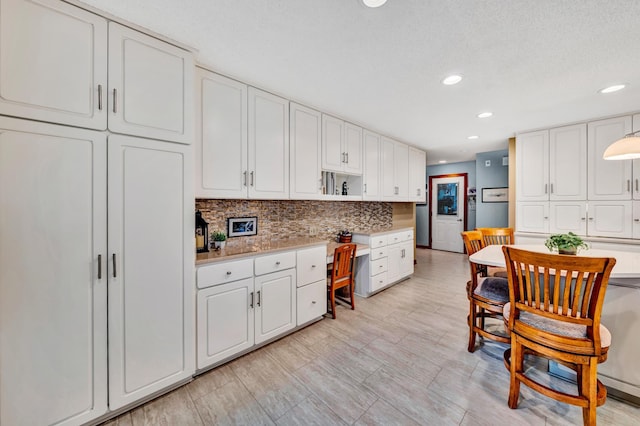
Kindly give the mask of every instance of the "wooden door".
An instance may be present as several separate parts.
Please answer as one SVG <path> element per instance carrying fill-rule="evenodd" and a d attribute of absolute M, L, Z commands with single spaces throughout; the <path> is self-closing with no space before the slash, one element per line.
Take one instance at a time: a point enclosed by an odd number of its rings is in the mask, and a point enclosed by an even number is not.
<path fill-rule="evenodd" d="M 363 201 L 377 201 L 381 200 L 380 183 L 380 136 L 364 129 L 363 134 L 364 160 L 363 165 Z"/>
<path fill-rule="evenodd" d="M 321 113 L 303 106 L 291 103 L 290 108 L 290 175 L 291 179 L 290 186 L 290 199 L 320 199 L 322 194 L 320 153 L 321 149 Z"/>
<path fill-rule="evenodd" d="M 196 197 L 203 198 L 246 198 L 248 181 L 247 98 L 247 86 L 241 83 L 203 69 L 197 68 L 196 104 L 201 109 L 196 115 L 195 161 L 196 183 L 195 189 Z"/>
<path fill-rule="evenodd" d="M 253 277 L 230 283 L 214 286 L 198 291 L 197 300 L 197 367 L 201 369 L 213 364 L 251 347 L 254 343 L 254 282 Z"/>
<path fill-rule="evenodd" d="M 111 409 L 116 409 L 189 377 L 194 371 L 194 298 L 193 267 L 194 263 L 193 234 L 194 225 L 192 180 L 192 158 L 189 147 L 178 144 L 114 135 L 109 137 L 109 224 L 109 400 Z"/>
<path fill-rule="evenodd" d="M 260 343 L 277 336 L 296 326 L 296 269 L 290 269 L 255 277 L 255 344 Z"/>
<path fill-rule="evenodd" d="M 84 424 L 107 412 L 107 296 L 106 259 L 107 249 L 106 220 L 106 141 L 104 135 L 98 132 L 0 117 L 0 411 L 0 425 Z"/>
<path fill-rule="evenodd" d="M 194 61 L 191 53 L 164 42 L 110 21 L 109 29 L 109 129 L 113 132 L 190 144 L 193 138 L 193 126 Z"/>
<path fill-rule="evenodd" d="M 264 199 L 288 199 L 289 195 L 289 104 L 287 100 L 257 89 L 250 87 L 248 91 L 249 101 L 248 110 L 249 114 L 248 121 L 249 133 L 248 137 L 249 147 L 249 189 L 248 193 L 249 198 Z"/>
<path fill-rule="evenodd" d="M 345 164 L 346 158 L 343 141 L 344 133 L 344 121 L 322 113 L 322 169 L 329 171 L 342 172 Z"/>
<path fill-rule="evenodd" d="M 63 2 L 51 0 L 28 1 L 22 0 L 1 0 L 0 5 L 0 93 L 0 114 L 4 114 L 69 125 L 104 130 L 107 124 L 106 102 L 107 80 L 107 21 L 103 18 Z"/>
<path fill-rule="evenodd" d="M 588 200 L 631 200 L 632 160 L 624 160 L 610 161 L 602 158 L 604 152 L 608 146 L 631 131 L 632 121 L 631 116 L 625 116 L 597 121 L 588 123 L 588 168 L 589 172 L 588 181 Z"/>
<path fill-rule="evenodd" d="M 346 156 L 346 160 L 344 164 L 344 172 L 352 174 L 362 174 L 363 167 L 362 162 L 362 143 L 363 129 L 350 123 L 345 122 L 344 127 L 344 143 L 343 143 Z"/>
<path fill-rule="evenodd" d="M 549 200 L 587 200 L 587 128 L 586 124 L 575 125 L 552 129 L 549 132 Z"/>

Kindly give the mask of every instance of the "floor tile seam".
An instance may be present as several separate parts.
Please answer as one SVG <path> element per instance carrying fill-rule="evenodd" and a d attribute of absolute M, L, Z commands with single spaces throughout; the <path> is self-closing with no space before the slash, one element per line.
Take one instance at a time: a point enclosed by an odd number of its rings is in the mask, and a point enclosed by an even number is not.
<path fill-rule="evenodd" d="M 273 354 L 269 352 L 265 351 L 266 356 L 270 358 L 271 360 L 277 364 L 284 370 L 288 373 L 299 370 L 300 369 L 308 365 L 311 361 L 307 361 L 302 365 L 301 366 L 296 368 L 292 368 L 289 366 L 285 365 Z M 318 355 L 314 353 L 314 354 L 317 359 Z"/>
<path fill-rule="evenodd" d="M 254 394 L 242 380 L 243 379 L 238 376 L 238 380 L 239 382 L 246 391 L 248 394 L 252 399 L 260 408 L 261 409 L 263 414 L 268 417 L 270 421 L 275 424 L 275 422 L 267 410 L 258 400 Z"/>
<path fill-rule="evenodd" d="M 381 400 L 381 397 L 377 394 L 374 393 L 377 397 L 375 401 L 356 419 L 350 424 L 353 425 L 354 425 L 367 414 L 376 403 Z"/>

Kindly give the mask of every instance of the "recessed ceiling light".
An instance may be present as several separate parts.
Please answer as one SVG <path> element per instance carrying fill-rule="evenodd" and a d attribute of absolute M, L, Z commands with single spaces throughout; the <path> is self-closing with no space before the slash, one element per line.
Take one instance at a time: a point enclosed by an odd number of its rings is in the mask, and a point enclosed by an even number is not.
<path fill-rule="evenodd" d="M 458 83 L 462 80 L 462 77 L 458 75 L 451 75 L 447 77 L 441 82 L 445 85 L 454 85 Z"/>
<path fill-rule="evenodd" d="M 614 85 L 601 89 L 599 92 L 604 94 L 611 93 L 624 89 L 626 86 L 625 84 L 617 84 L 619 85 Z"/>
<path fill-rule="evenodd" d="M 448 162 L 445 160 L 439 160 L 438 163 L 443 164 Z"/>
<path fill-rule="evenodd" d="M 478 139 L 480 137 L 476 135 L 471 135 L 473 136 L 468 136 L 467 139 L 472 140 Z"/>
<path fill-rule="evenodd" d="M 381 6 L 385 4 L 387 0 L 363 0 L 364 5 L 371 8 L 376 8 Z"/>
<path fill-rule="evenodd" d="M 494 113 L 490 112 L 486 111 L 488 112 L 483 112 L 478 114 L 477 117 L 480 118 L 487 118 L 492 116 L 493 114 Z"/>

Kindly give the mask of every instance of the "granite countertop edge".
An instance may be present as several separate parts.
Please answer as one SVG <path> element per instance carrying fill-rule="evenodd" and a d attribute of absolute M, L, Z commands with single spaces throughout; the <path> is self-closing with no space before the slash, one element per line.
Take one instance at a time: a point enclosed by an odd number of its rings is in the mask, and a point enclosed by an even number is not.
<path fill-rule="evenodd" d="M 224 261 L 235 260 L 239 260 L 245 258 L 273 253 L 298 249 L 316 246 L 326 246 L 330 241 L 315 238 L 300 238 L 298 239 L 282 240 L 274 241 L 262 247 L 258 247 L 254 246 L 229 249 L 225 249 L 217 251 L 210 251 L 206 253 L 197 253 L 196 258 L 195 265 L 200 266 Z"/>
<path fill-rule="evenodd" d="M 412 230 L 415 228 L 408 226 L 400 226 L 396 227 L 384 229 L 374 230 L 366 230 L 362 231 L 356 230 L 351 233 L 353 234 L 371 236 L 390 234 L 392 233 L 410 230 Z"/>

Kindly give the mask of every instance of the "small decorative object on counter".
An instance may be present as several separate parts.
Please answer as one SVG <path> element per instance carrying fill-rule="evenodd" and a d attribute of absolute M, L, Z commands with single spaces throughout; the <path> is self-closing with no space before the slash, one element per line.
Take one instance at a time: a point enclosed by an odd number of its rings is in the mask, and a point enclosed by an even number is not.
<path fill-rule="evenodd" d="M 208 252 L 209 243 L 208 242 L 208 223 L 203 219 L 200 211 L 196 211 L 195 216 L 195 231 L 196 247 L 197 253 L 201 253 Z"/>
<path fill-rule="evenodd" d="M 572 232 L 565 234 L 555 234 L 550 236 L 545 242 L 545 246 L 551 251 L 557 250 L 559 254 L 577 255 L 578 249 L 588 249 L 589 247 L 579 236 Z"/>
<path fill-rule="evenodd" d="M 348 186 L 346 181 L 343 181 L 342 186 L 342 195 L 344 196 L 348 195 Z"/>
<path fill-rule="evenodd" d="M 213 240 L 214 246 L 216 250 L 224 249 L 226 244 L 226 241 L 227 237 L 225 233 L 221 231 L 216 231 L 211 233 L 211 239 Z"/>
<path fill-rule="evenodd" d="M 338 233 L 338 242 L 343 243 L 351 243 L 352 241 L 352 236 L 351 232 L 347 230 L 343 230 Z"/>

